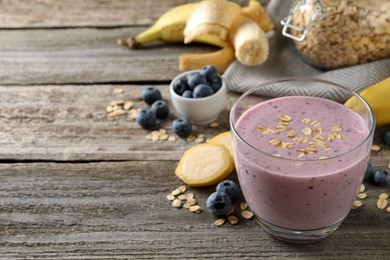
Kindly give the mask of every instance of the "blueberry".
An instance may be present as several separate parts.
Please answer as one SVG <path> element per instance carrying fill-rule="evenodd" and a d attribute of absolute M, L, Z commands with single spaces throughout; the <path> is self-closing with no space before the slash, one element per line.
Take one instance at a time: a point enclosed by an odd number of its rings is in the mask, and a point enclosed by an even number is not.
<path fill-rule="evenodd" d="M 387 171 L 383 170 L 384 169 L 379 169 L 374 172 L 373 179 L 372 179 L 374 184 L 377 186 L 381 186 L 382 187 L 386 185 L 388 180 L 387 174 L 388 175 Z"/>
<path fill-rule="evenodd" d="M 210 65 L 203 67 L 200 73 L 203 75 L 204 75 L 208 82 L 210 82 L 214 80 L 218 75 L 218 73 L 215 67 L 211 65 Z"/>
<path fill-rule="evenodd" d="M 230 197 L 224 192 L 219 192 L 217 191 L 213 193 L 207 198 L 207 209 L 215 216 L 220 217 L 218 216 L 223 216 L 227 214 L 231 208 L 232 205 Z"/>
<path fill-rule="evenodd" d="M 206 78 L 198 72 L 193 72 L 195 73 L 190 74 L 187 76 L 187 80 L 188 88 L 191 90 L 193 90 L 197 85 L 202 84 L 206 84 L 207 82 Z"/>
<path fill-rule="evenodd" d="M 367 181 L 372 179 L 373 177 L 374 172 L 373 167 L 371 163 L 372 162 L 369 162 L 367 167 L 366 170 L 364 177 L 364 181 Z"/>
<path fill-rule="evenodd" d="M 209 84 L 213 89 L 215 94 L 222 86 L 222 78 L 219 76 L 217 76 L 214 80 L 209 83 Z"/>
<path fill-rule="evenodd" d="M 390 131 L 387 131 L 384 135 L 384 142 L 386 145 L 390 145 Z"/>
<path fill-rule="evenodd" d="M 156 122 L 157 119 L 155 114 L 151 109 L 145 110 L 147 109 L 141 109 L 137 114 L 136 118 L 136 122 L 143 128 L 150 128 L 154 126 Z"/>
<path fill-rule="evenodd" d="M 178 94 L 178 95 L 182 95 L 184 92 L 188 87 L 187 82 L 185 78 L 180 78 L 173 83 L 173 88 L 174 92 Z"/>
<path fill-rule="evenodd" d="M 179 136 L 179 137 L 184 138 L 188 137 L 191 134 L 192 130 L 192 126 L 191 122 L 188 119 L 184 118 L 180 118 L 182 119 L 178 119 L 174 120 L 172 124 L 173 132 Z"/>
<path fill-rule="evenodd" d="M 204 84 L 200 84 L 196 86 L 193 91 L 193 97 L 196 98 L 200 98 L 209 96 L 213 94 L 214 92 L 212 88 L 208 85 Z"/>
<path fill-rule="evenodd" d="M 182 95 L 182 97 L 189 98 L 193 98 L 193 91 L 189 90 L 185 90 Z"/>
<path fill-rule="evenodd" d="M 157 119 L 164 119 L 168 117 L 169 113 L 169 108 L 167 102 L 163 100 L 157 100 L 152 104 L 151 109 L 155 114 Z"/>
<path fill-rule="evenodd" d="M 151 86 L 144 88 L 141 94 L 141 97 L 145 103 L 146 102 L 148 105 L 152 105 L 155 101 L 163 99 L 162 98 L 162 96 L 160 90 L 152 86 Z"/>
<path fill-rule="evenodd" d="M 241 194 L 241 190 L 239 185 L 235 182 L 231 180 L 224 180 L 217 185 L 216 190 L 216 191 L 220 192 L 224 192 L 230 197 L 231 201 L 232 202 L 236 201 L 240 196 Z"/>

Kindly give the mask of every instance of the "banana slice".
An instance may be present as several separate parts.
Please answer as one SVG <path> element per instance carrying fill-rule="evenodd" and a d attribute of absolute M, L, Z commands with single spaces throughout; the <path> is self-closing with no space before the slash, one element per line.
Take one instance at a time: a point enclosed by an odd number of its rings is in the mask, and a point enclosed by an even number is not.
<path fill-rule="evenodd" d="M 197 187 L 210 186 L 216 184 L 224 179 L 232 172 L 234 165 L 229 152 L 224 145 L 206 143 L 197 145 L 187 150 L 183 155 L 174 173 L 185 183 L 190 186 Z"/>
<path fill-rule="evenodd" d="M 236 3 L 227 1 L 217 0 L 205 0 L 200 2 L 198 6 L 194 10 L 189 17 L 187 21 L 186 26 L 184 30 L 184 43 L 189 43 L 193 41 L 197 36 L 205 34 L 213 34 L 218 36 L 222 40 L 226 40 L 229 30 L 235 19 L 240 15 L 241 11 L 241 7 Z"/>
<path fill-rule="evenodd" d="M 210 139 L 209 142 L 211 144 L 218 144 L 223 145 L 227 148 L 232 159 L 233 161 L 233 156 L 232 139 L 230 130 L 225 132 L 223 132 Z"/>
<path fill-rule="evenodd" d="M 252 66 L 259 65 L 266 61 L 269 53 L 269 44 L 268 39 L 266 35 L 259 25 L 251 19 L 245 16 L 239 16 L 232 27 L 229 37 L 234 46 L 235 50 L 235 55 L 238 61 L 243 64 L 248 66 Z"/>

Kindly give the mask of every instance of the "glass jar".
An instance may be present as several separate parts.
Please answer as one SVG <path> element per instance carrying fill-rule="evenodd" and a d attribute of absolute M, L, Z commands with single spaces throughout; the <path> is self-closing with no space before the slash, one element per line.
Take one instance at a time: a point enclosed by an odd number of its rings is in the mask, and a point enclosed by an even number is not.
<path fill-rule="evenodd" d="M 283 35 L 292 38 L 297 49 L 309 63 L 325 69 L 332 69 L 345 67 L 369 62 L 390 57 L 390 0 L 384 0 L 297 0 L 292 2 L 292 7 L 288 16 L 281 22 L 284 26 L 283 31 Z"/>

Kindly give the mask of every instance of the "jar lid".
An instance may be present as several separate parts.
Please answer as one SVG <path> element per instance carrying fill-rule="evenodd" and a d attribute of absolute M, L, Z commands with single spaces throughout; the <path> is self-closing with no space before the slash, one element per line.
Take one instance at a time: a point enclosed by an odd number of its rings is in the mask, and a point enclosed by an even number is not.
<path fill-rule="evenodd" d="M 294 7 L 291 8 L 287 17 L 280 22 L 283 26 L 282 34 L 287 37 L 293 39 L 297 41 L 303 41 L 307 34 L 310 29 L 316 22 L 324 17 L 326 13 L 326 9 L 321 0 L 299 0 Z M 302 28 L 294 25 L 291 22 L 294 14 L 301 8 L 309 5 L 314 11 L 309 22 L 306 27 Z M 298 32 L 296 36 L 292 32 L 292 31 Z"/>

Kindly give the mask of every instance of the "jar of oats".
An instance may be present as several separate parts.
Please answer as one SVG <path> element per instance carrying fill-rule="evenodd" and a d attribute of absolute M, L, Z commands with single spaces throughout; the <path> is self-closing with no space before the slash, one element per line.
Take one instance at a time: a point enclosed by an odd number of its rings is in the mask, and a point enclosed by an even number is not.
<path fill-rule="evenodd" d="M 308 62 L 321 68 L 330 69 L 340 68 L 369 62 L 390 57 L 390 0 L 297 0 L 292 2 L 289 16 L 282 21 L 284 35 L 293 39 L 297 49 Z"/>

